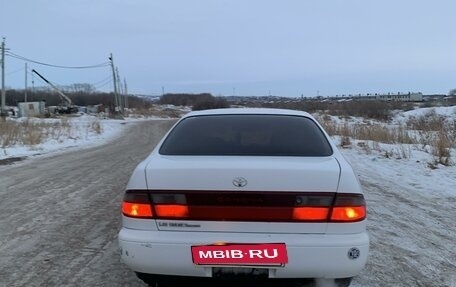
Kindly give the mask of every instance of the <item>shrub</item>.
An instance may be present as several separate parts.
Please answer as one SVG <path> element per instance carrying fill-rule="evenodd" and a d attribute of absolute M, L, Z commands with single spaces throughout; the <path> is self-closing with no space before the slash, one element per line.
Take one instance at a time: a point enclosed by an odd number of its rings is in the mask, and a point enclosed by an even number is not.
<path fill-rule="evenodd" d="M 452 164 L 451 159 L 451 142 L 449 138 L 445 129 L 441 129 L 437 134 L 434 140 L 432 147 L 432 152 L 435 158 L 436 163 L 439 163 L 443 165 L 448 166 Z"/>
<path fill-rule="evenodd" d="M 225 108 L 229 107 L 228 103 L 223 99 L 218 99 L 214 98 L 210 100 L 208 100 L 200 101 L 194 104 L 192 108 L 192 110 L 199 110 L 212 109 Z"/>
<path fill-rule="evenodd" d="M 19 127 L 12 122 L 5 120 L 0 120 L 0 146 L 3 148 L 13 145 L 18 141 L 19 136 L 20 132 Z"/>
<path fill-rule="evenodd" d="M 343 147 L 350 146 L 351 144 L 351 140 L 350 138 L 351 134 L 349 126 L 345 123 L 341 128 L 340 132 L 341 136 L 341 140 L 340 144 L 342 148 Z"/>
<path fill-rule="evenodd" d="M 0 121 L 0 148 L 7 148 L 17 145 L 36 146 L 48 140 L 52 140 L 61 141 L 67 139 L 75 139 L 81 136 L 78 131 L 74 129 L 71 121 L 67 118 L 64 117 L 59 120 L 45 121 L 33 119 L 27 119 L 24 121 L 18 121 L 12 120 Z M 98 134 L 103 133 L 101 122 L 97 119 L 92 119 L 86 126 L 86 130 L 87 134 L 91 130 Z"/>
<path fill-rule="evenodd" d="M 95 118 L 96 119 L 91 120 L 90 123 L 90 127 L 95 133 L 100 134 L 102 133 L 102 128 L 101 124 L 99 120 Z"/>
<path fill-rule="evenodd" d="M 161 97 L 159 101 L 160 104 L 165 105 L 186 106 L 192 106 L 199 102 L 207 101 L 211 101 L 214 97 L 211 94 L 207 93 L 203 93 L 199 94 L 166 94 Z"/>
<path fill-rule="evenodd" d="M 428 111 L 428 112 L 421 116 L 417 117 L 411 117 L 407 122 L 408 129 L 409 128 L 414 130 L 427 131 L 437 131 L 441 129 L 442 125 L 446 124 L 445 123 L 445 117 L 438 115 L 434 109 L 432 109 Z"/>

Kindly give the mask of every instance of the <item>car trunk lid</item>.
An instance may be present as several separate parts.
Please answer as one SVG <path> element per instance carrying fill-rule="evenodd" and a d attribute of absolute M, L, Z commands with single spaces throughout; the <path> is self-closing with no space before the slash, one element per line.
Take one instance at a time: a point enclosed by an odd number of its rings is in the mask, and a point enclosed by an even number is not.
<path fill-rule="evenodd" d="M 156 212 L 166 212 L 157 220 L 158 230 L 180 231 L 298 233 L 324 233 L 327 226 L 325 215 L 333 201 L 339 181 L 340 169 L 336 160 L 332 157 L 264 157 L 230 156 L 221 157 L 205 156 L 158 156 L 146 167 L 146 180 Z M 186 217 L 166 216 L 185 211 Z"/>

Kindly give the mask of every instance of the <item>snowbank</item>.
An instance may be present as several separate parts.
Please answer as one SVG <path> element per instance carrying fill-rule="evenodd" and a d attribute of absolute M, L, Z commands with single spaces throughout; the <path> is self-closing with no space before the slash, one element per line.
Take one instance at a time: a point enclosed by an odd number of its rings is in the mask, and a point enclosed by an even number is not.
<path fill-rule="evenodd" d="M 26 157 L 40 155 L 72 148 L 83 148 L 108 143 L 120 135 L 125 128 L 127 122 L 131 122 L 143 120 L 157 120 L 162 119 L 157 117 L 149 118 L 139 117 L 141 118 L 127 118 L 124 120 L 104 119 L 100 119 L 95 116 L 83 115 L 78 117 L 56 118 L 41 119 L 37 118 L 20 118 L 11 120 L 20 123 L 28 122 L 33 123 L 42 123 L 50 125 L 55 125 L 55 134 L 50 135 L 39 144 L 35 145 L 14 144 L 13 146 L 0 147 L 0 160 L 18 157 Z"/>

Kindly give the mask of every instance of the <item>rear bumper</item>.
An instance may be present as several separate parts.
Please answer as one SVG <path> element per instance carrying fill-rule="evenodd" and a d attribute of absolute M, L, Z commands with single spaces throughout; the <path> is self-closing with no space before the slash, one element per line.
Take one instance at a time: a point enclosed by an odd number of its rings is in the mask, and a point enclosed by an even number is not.
<path fill-rule="evenodd" d="M 203 267 L 192 264 L 191 245 L 212 244 L 216 242 L 249 243 L 286 243 L 289 262 L 285 267 L 269 268 L 269 278 L 341 278 L 352 277 L 358 274 L 366 264 L 369 247 L 369 238 L 367 232 L 355 234 L 267 234 L 259 233 L 218 233 L 158 231 L 137 230 L 122 228 L 119 234 L 119 242 L 121 257 L 124 263 L 136 272 L 165 275 L 204 277 L 212 277 L 212 267 Z M 357 248 L 360 252 L 358 259 L 350 259 L 348 253 L 351 248 Z"/>

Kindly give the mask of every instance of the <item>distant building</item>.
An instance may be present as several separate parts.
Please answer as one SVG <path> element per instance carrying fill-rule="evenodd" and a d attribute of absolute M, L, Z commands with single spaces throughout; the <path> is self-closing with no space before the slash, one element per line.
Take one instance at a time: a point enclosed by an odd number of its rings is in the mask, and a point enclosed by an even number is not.
<path fill-rule="evenodd" d="M 86 109 L 86 113 L 93 114 L 102 113 L 100 112 L 105 112 L 105 109 L 103 105 L 101 104 L 97 105 L 87 106 Z"/>
<path fill-rule="evenodd" d="M 423 101 L 423 94 L 421 93 L 411 93 L 403 94 L 399 93 L 397 94 L 389 94 L 385 95 L 385 94 L 380 95 L 376 95 L 375 98 L 376 100 L 385 101 L 394 101 L 413 102 L 419 102 Z"/>
<path fill-rule="evenodd" d="M 19 117 L 33 117 L 40 116 L 45 114 L 45 102 L 43 101 L 40 101 L 36 102 L 24 102 L 18 103 L 18 112 Z"/>

